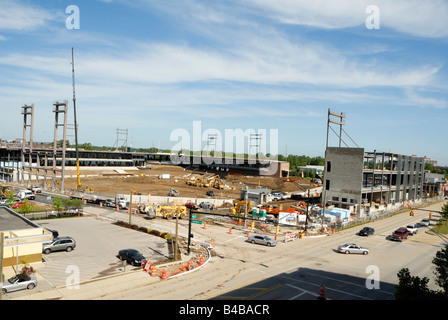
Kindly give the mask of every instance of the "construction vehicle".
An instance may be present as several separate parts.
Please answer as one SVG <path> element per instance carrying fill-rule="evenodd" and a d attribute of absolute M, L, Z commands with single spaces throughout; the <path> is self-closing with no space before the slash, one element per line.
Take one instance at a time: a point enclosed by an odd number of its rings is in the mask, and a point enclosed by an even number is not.
<path fill-rule="evenodd" d="M 180 220 L 187 217 L 187 207 L 185 206 L 167 205 L 163 205 L 153 203 L 149 204 L 143 204 L 139 206 L 139 212 L 148 215 L 152 219 L 158 216 L 169 220 L 178 216 Z"/>
<path fill-rule="evenodd" d="M 174 197 L 178 197 L 180 194 L 176 189 L 172 188 L 170 188 L 170 190 L 168 194 L 168 196 Z"/>
<path fill-rule="evenodd" d="M 0 185 L 0 197 L 2 197 L 6 198 L 9 194 L 11 192 L 9 188 L 9 186 L 5 185 Z"/>
<path fill-rule="evenodd" d="M 247 213 L 250 213 L 252 209 L 252 208 L 256 206 L 256 203 L 252 201 L 244 201 L 244 200 L 238 202 L 235 208 L 230 208 L 231 215 L 232 214 L 237 214 L 246 213 L 246 205 L 247 207 Z"/>

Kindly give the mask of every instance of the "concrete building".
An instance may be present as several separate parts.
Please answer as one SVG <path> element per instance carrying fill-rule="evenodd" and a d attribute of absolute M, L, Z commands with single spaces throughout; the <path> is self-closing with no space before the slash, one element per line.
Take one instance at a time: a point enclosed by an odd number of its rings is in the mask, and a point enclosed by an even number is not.
<path fill-rule="evenodd" d="M 424 158 L 420 157 L 404 155 L 387 152 L 365 152 L 363 148 L 349 148 L 327 147 L 326 154 L 324 192 L 325 202 L 340 208 L 349 209 L 358 217 L 364 217 L 375 211 L 382 210 L 392 210 L 421 200 L 423 196 L 424 170 Z"/>
<path fill-rule="evenodd" d="M 31 221 L 5 206 L 0 206 L 0 230 L 4 235 L 3 267 L 12 267 L 16 268 L 22 264 L 21 262 L 25 260 L 29 263 L 33 263 L 42 262 L 42 243 L 48 241 L 52 240 L 52 233 L 48 231 L 41 226 Z"/>

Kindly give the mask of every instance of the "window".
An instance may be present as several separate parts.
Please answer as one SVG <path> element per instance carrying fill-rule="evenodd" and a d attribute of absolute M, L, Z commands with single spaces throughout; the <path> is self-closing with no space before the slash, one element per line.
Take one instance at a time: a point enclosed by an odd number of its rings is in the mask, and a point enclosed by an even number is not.
<path fill-rule="evenodd" d="M 329 190 L 330 188 L 330 180 L 326 180 L 326 186 L 325 190 Z"/>
<path fill-rule="evenodd" d="M 327 172 L 331 172 L 331 161 L 327 161 Z"/>

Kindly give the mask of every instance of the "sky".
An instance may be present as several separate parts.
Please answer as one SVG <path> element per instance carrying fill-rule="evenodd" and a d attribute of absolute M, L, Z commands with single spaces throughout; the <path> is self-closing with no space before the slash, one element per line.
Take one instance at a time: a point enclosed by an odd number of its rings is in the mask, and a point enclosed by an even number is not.
<path fill-rule="evenodd" d="M 128 145 L 137 148 L 206 148 L 211 133 L 219 133 L 218 145 L 226 146 L 237 131 L 261 133 L 260 151 L 288 155 L 325 156 L 328 110 L 345 115 L 342 140 L 350 147 L 362 147 L 367 151 L 388 152 L 425 157 L 438 160 L 439 165 L 448 165 L 447 137 L 448 101 L 448 0 L 368 0 L 275 0 L 225 0 L 221 1 L 199 0 L 50 0 L 42 1 L 20 0 L 0 0 L 0 138 L 5 139 L 21 138 L 23 134 L 22 106 L 35 104 L 34 141 L 52 141 L 54 134 L 54 102 L 68 100 L 68 140 L 74 144 L 74 122 L 71 53 L 74 48 L 78 142 L 101 146 L 113 146 L 117 141 L 117 129 L 128 131 Z M 331 124 L 328 146 L 338 146 L 339 126 Z M 243 144 L 249 149 L 254 142 L 247 138 Z M 121 145 L 125 135 L 119 135 Z"/>

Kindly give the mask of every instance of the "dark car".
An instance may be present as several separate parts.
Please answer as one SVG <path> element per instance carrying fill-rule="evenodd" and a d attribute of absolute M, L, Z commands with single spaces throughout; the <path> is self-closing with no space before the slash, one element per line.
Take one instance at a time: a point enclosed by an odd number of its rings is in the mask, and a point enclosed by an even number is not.
<path fill-rule="evenodd" d="M 117 256 L 120 260 L 125 261 L 134 266 L 139 266 L 142 264 L 142 260 L 146 260 L 146 258 L 138 251 L 134 249 L 122 249 L 124 250 L 120 250 Z"/>
<path fill-rule="evenodd" d="M 207 191 L 206 194 L 208 196 L 215 196 L 214 191 Z"/>
<path fill-rule="evenodd" d="M 375 230 L 373 229 L 375 228 L 368 227 L 364 227 L 364 228 L 360 230 L 358 234 L 361 236 L 365 236 L 374 235 Z"/>

